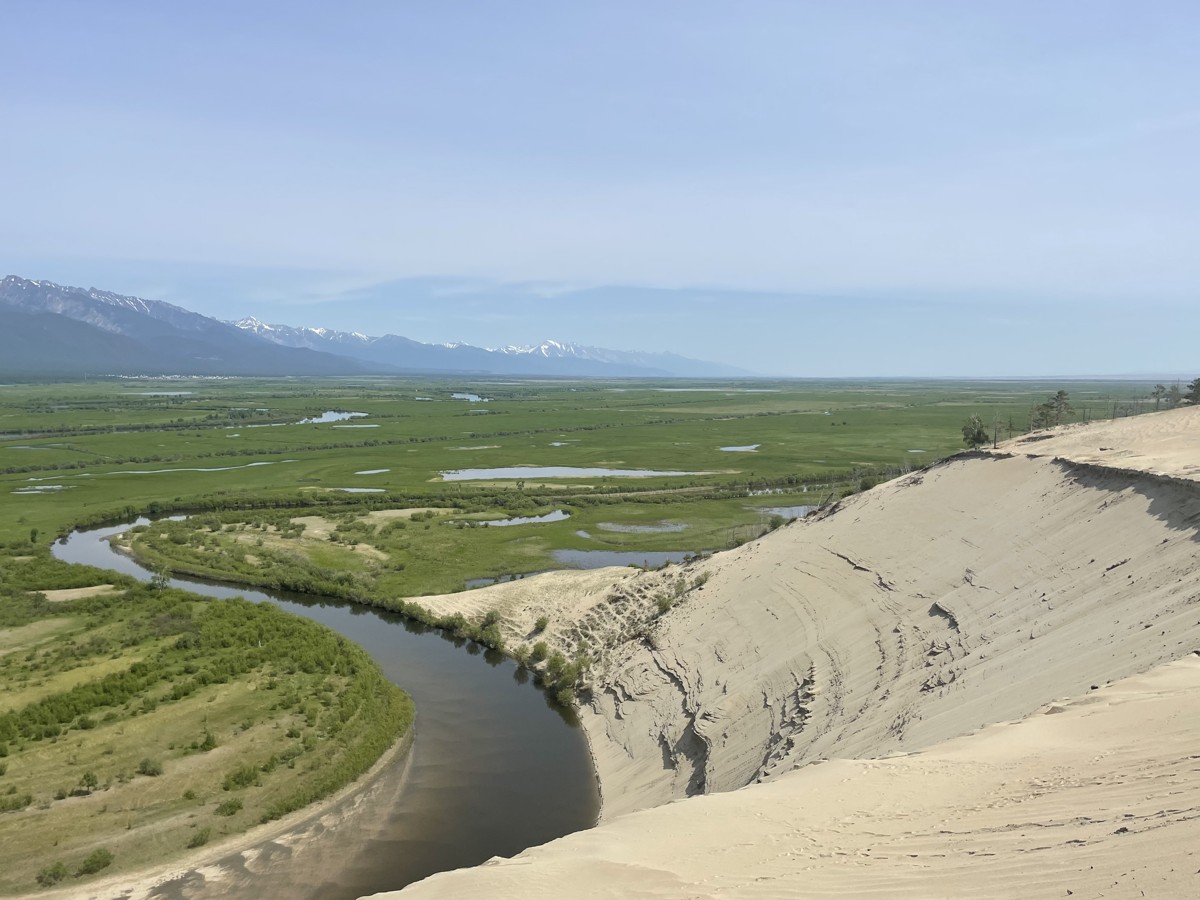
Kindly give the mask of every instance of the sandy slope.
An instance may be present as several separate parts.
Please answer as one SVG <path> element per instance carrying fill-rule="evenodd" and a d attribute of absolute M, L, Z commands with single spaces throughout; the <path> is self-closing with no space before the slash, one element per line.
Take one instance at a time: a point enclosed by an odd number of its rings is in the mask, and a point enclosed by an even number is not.
<path fill-rule="evenodd" d="M 1186 407 L 1176 410 L 1085 425 L 1075 425 L 1014 439 L 1002 445 L 1000 449 L 1015 452 L 1063 457 L 1079 462 L 1136 470 L 1178 478 L 1200 480 L 1200 407 Z"/>
<path fill-rule="evenodd" d="M 1046 707 L 1020 723 L 993 726 L 915 754 L 879 760 L 840 760 L 809 766 L 774 782 L 640 812 L 483 867 L 435 876 L 403 892 L 405 897 L 568 897 L 576 898 L 843 897 L 1194 897 L 1200 895 L 1200 760 L 1195 724 L 1200 721 L 1200 658 L 1193 656 L 1067 702 Z"/>
<path fill-rule="evenodd" d="M 833 512 L 783 528 L 763 540 L 685 570 L 685 588 L 699 572 L 711 577 L 659 619 L 652 598 L 679 581 L 679 569 L 626 579 L 606 592 L 595 584 L 586 602 L 561 589 L 530 602 L 558 605 L 552 639 L 568 646 L 582 635 L 609 648 L 597 668 L 594 695 L 584 716 L 602 786 L 606 826 L 519 856 L 519 862 L 433 880 L 415 890 L 461 896 L 519 882 L 523 894 L 577 893 L 582 878 L 600 895 L 629 896 L 635 884 L 647 896 L 751 895 L 763 874 L 762 893 L 886 893 L 897 879 L 923 876 L 902 889 L 913 895 L 963 894 L 963 854 L 996 852 L 983 877 L 1008 879 L 993 894 L 1020 894 L 1024 870 L 1055 840 L 1035 837 L 1052 822 L 1093 846 L 1113 810 L 1133 803 L 1194 812 L 1166 817 L 1163 834 L 1185 833 L 1195 844 L 1196 760 L 1125 795 L 1118 782 L 1159 763 L 1144 735 L 1180 727 L 1172 758 L 1200 739 L 1183 697 L 1197 685 L 1195 668 L 1165 669 L 1180 681 L 1152 717 L 1108 724 L 1067 752 L 1068 733 L 1049 735 L 1020 778 L 997 774 L 1023 762 L 1024 749 L 1002 763 L 1003 728 L 941 746 L 991 723 L 1021 719 L 1060 697 L 1097 697 L 1096 688 L 1182 658 L 1200 646 L 1200 488 L 1192 483 L 1200 457 L 1200 410 L 1187 409 L 1060 432 L 1034 442 L 1013 441 L 996 455 L 962 457 L 849 499 Z M 766 785 L 620 818 L 623 813 L 695 794 L 733 791 L 755 781 Z M 1141 840 L 1156 878 L 1170 875 L 1157 836 Z M 1028 856 L 995 835 L 1028 822 Z M 1034 747 L 1053 718 L 1020 725 Z M 893 861 L 877 868 L 866 848 L 880 844 Z M 1034 782 L 1060 799 L 1030 804 Z M 863 761 L 919 749 L 924 753 L 885 763 Z M 1124 727 L 1134 728 L 1126 751 L 1111 740 Z M 886 822 L 855 824 L 875 809 Z M 496 605 L 500 593 L 471 601 Z M 1086 717 L 1080 705 L 1064 721 Z"/>

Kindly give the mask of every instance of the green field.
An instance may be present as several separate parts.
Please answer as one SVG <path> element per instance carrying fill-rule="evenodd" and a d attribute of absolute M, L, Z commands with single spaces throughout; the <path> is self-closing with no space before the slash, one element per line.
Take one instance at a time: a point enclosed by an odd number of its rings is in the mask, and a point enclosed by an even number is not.
<path fill-rule="evenodd" d="M 441 528 L 408 530 L 406 569 L 390 586 L 406 595 L 456 589 L 466 579 L 547 568 L 551 549 L 713 550 L 743 535 L 764 518 L 754 508 L 812 503 L 821 493 L 919 466 L 962 448 L 960 425 L 972 413 L 999 427 L 1000 437 L 1027 429 L 1031 407 L 1059 388 L 1069 389 L 1078 417 L 1104 417 L 1149 408 L 1148 385 L 1128 383 L 926 382 L 753 382 L 530 381 L 517 383 L 383 379 L 298 380 L 112 379 L 100 383 L 0 386 L 0 540 L 48 539 L 77 525 L 150 512 L 288 508 L 350 514 L 375 509 L 434 506 L 482 519 L 568 507 L 573 517 L 567 522 L 446 535 Z M 682 471 L 693 475 L 645 478 L 441 480 L 446 470 L 518 466 L 559 466 Z M 596 534 L 596 522 L 635 523 L 647 520 L 683 522 L 689 530 L 673 534 Z M 330 410 L 367 413 L 367 417 L 320 424 L 291 424 Z M 472 392 L 489 398 L 480 404 L 450 399 L 454 392 Z M 721 447 L 759 445 L 753 452 L 723 452 Z M 435 564 L 449 553 L 457 556 L 449 569 Z M 437 532 L 426 546 L 416 530 Z"/>
<path fill-rule="evenodd" d="M 118 380 L 97 383 L 0 386 L 0 539 L 37 545 L 78 525 L 148 514 L 212 512 L 218 516 L 183 526 L 158 526 L 177 543 L 143 537 L 138 551 L 180 569 L 266 584 L 279 561 L 303 559 L 310 573 L 350 572 L 392 597 L 460 590 L 467 581 L 555 568 L 554 550 L 711 551 L 751 538 L 770 518 L 767 507 L 808 505 L 961 450 L 961 425 L 977 413 L 1003 437 L 1027 429 L 1031 407 L 1061 387 L 1070 391 L 1078 418 L 1094 418 L 1149 409 L 1148 385 L 1127 383 L 925 382 L 610 382 L 580 381 L 472 382 L 389 379 L 293 380 Z M 528 476 L 444 482 L 448 469 L 554 466 L 687 472 L 677 476 L 554 478 Z M 484 521 L 557 510 L 571 514 L 567 520 L 502 528 L 477 526 Z M 400 523 L 366 519 L 371 510 L 436 508 L 434 521 Z M 317 527 L 288 547 L 280 534 L 296 532 L 291 520 L 323 517 L 335 532 L 330 541 Z M 365 413 L 365 417 L 318 424 L 294 424 L 330 410 Z M 658 523 L 684 530 L 623 532 L 600 527 Z M 487 403 L 451 399 L 457 391 L 483 395 Z M 250 522 L 258 534 L 226 526 Z M 751 452 L 728 452 L 720 448 L 755 446 Z"/>

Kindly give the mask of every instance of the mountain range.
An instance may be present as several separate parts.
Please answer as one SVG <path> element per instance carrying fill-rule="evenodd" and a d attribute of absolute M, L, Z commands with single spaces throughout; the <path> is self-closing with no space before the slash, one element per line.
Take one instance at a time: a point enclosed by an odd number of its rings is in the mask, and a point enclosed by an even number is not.
<path fill-rule="evenodd" d="M 94 288 L 67 287 L 11 275 L 0 281 L 0 376 L 141 375 L 225 375 L 248 376 L 404 374 L 430 373 L 553 376 L 648 377 L 736 377 L 750 374 L 734 368 L 667 353 L 635 353 L 550 341 L 532 346 L 489 349 L 459 343 L 427 344 L 397 335 L 371 336 L 322 328 L 267 324 L 251 316 L 232 323 L 217 320 L 166 302 L 126 296 Z"/>

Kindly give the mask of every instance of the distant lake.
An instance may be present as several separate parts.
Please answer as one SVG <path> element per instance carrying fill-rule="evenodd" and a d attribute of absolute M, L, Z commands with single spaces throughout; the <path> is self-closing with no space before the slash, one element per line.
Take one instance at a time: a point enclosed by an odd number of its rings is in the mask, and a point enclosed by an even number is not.
<path fill-rule="evenodd" d="M 497 479 L 630 477 L 672 477 L 705 474 L 700 472 L 644 470 L 627 470 L 596 467 L 538 466 L 518 466 L 513 467 L 461 469 L 442 472 L 442 480 L 447 481 L 459 481 Z"/>

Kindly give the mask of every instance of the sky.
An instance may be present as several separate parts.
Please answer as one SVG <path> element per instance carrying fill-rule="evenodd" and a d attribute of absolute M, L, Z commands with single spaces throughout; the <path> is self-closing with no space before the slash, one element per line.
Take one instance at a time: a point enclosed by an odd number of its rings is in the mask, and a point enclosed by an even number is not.
<path fill-rule="evenodd" d="M 4 3 L 4 74 L 0 78 L 0 272 L 166 300 L 209 315 L 498 346 L 552 338 L 620 349 L 679 352 L 773 376 L 1196 374 L 1200 304 L 1200 4 L 1186 2 L 766 2 L 307 2 L 14 2 Z"/>

